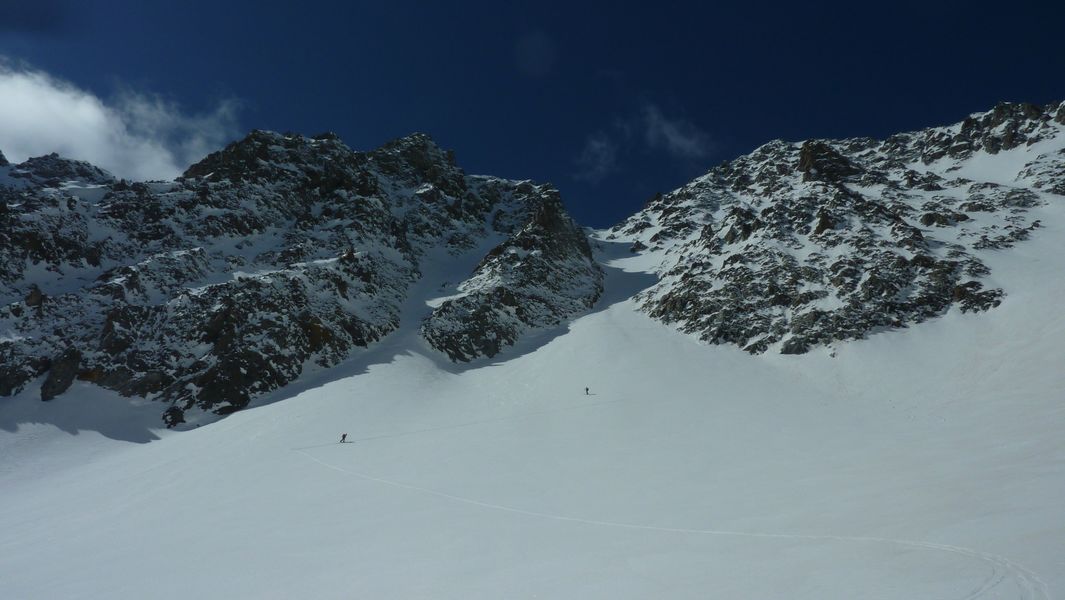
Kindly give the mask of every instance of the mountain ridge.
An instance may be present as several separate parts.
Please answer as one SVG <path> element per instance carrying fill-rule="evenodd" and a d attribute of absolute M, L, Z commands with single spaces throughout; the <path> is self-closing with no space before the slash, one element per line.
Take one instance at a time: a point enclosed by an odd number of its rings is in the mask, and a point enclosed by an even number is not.
<path fill-rule="evenodd" d="M 426 307 L 418 332 L 428 347 L 457 362 L 494 357 L 537 330 L 556 327 L 592 309 L 604 291 L 603 274 L 586 231 L 571 219 L 553 185 L 466 174 L 427 134 L 415 133 L 366 152 L 349 149 L 334 133 L 307 136 L 257 130 L 205 157 L 172 182 L 127 182 L 85 163 L 50 155 L 0 167 L 0 395 L 12 395 L 40 377 L 42 400 L 61 394 L 77 379 L 161 402 L 168 427 L 183 423 L 189 410 L 226 414 L 245 407 L 253 398 L 293 382 L 309 368 L 329 368 L 393 333 L 426 257 L 484 252 L 476 267 L 446 295 Z M 659 280 L 635 296 L 638 310 L 709 343 L 733 344 L 753 354 L 775 350 L 789 355 L 923 322 L 954 310 L 983 312 L 1008 300 L 1010 290 L 997 287 L 985 257 L 1026 240 L 1040 225 L 1029 209 L 1065 196 L 1065 103 L 1044 106 L 1004 103 L 956 123 L 887 137 L 770 142 L 652 200 L 644 209 L 604 233 L 605 240 L 630 244 Z"/>
<path fill-rule="evenodd" d="M 461 253 L 496 238 L 501 240 L 547 213 L 572 234 L 579 231 L 565 213 L 553 187 L 467 174 L 424 133 L 403 137 L 368 153 L 351 151 L 334 135 L 307 137 L 258 130 L 195 163 L 175 182 L 130 183 L 92 172 L 89 180 L 72 178 L 82 163 L 50 164 L 49 179 L 20 177 L 41 172 L 40 158 L 10 167 L 4 175 L 23 184 L 6 186 L 5 214 L 10 227 L 3 248 L 5 305 L 0 316 L 10 338 L 0 341 L 0 394 L 15 393 L 35 377 L 44 376 L 43 400 L 63 392 L 76 377 L 126 394 L 156 398 L 169 404 L 164 419 L 169 427 L 181 423 L 190 407 L 225 414 L 246 406 L 251 398 L 292 381 L 312 362 L 326 368 L 395 330 L 408 286 L 420 277 L 419 262 L 429 252 Z M 555 312 L 524 320 L 522 328 L 547 326 L 569 316 L 577 305 L 553 303 Z M 583 237 L 558 252 L 588 262 L 591 254 Z M 491 356 L 512 341 L 483 350 Z M 541 265 L 551 274 L 562 263 Z M 45 272 L 30 272 L 34 262 Z"/>

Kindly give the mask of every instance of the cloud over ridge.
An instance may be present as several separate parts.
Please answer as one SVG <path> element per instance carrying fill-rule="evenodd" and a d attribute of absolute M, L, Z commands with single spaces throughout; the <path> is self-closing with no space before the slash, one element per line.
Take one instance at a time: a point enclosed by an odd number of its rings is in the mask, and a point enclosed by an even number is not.
<path fill-rule="evenodd" d="M 697 159 L 706 157 L 711 151 L 711 143 L 708 136 L 695 125 L 683 119 L 669 118 L 655 105 L 649 104 L 644 106 L 642 113 L 644 134 L 646 142 L 649 147 L 663 149 L 676 157 Z"/>
<path fill-rule="evenodd" d="M 708 134 L 695 124 L 683 118 L 667 116 L 656 104 L 645 103 L 636 111 L 615 119 L 611 127 L 596 131 L 586 137 L 583 147 L 573 160 L 576 171 L 572 176 L 576 180 L 594 184 L 598 183 L 619 169 L 622 155 L 633 151 L 663 154 L 680 161 L 703 161 L 714 152 L 714 142 Z"/>
<path fill-rule="evenodd" d="M 576 179 L 590 183 L 597 183 L 616 170 L 618 148 L 616 143 L 604 132 L 598 132 L 588 137 L 582 150 L 575 160 L 578 171 L 574 176 Z"/>
<path fill-rule="evenodd" d="M 42 71 L 0 59 L 0 150 L 14 163 L 30 157 L 56 152 L 65 157 L 88 161 L 121 177 L 140 180 L 173 178 L 209 152 L 220 147 L 237 133 L 237 101 L 223 100 L 212 111 L 201 114 L 187 114 L 176 104 L 156 95 L 127 90 L 120 91 L 113 99 L 105 100 L 90 92 Z"/>

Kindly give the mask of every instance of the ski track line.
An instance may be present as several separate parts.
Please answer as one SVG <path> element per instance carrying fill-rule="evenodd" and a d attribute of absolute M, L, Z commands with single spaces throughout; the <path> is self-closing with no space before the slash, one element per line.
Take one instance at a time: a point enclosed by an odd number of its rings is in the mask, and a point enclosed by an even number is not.
<path fill-rule="evenodd" d="M 301 450 L 292 450 L 325 467 L 368 481 L 434 496 L 457 502 L 493 510 L 557 521 L 624 529 L 700 535 L 758 538 L 875 543 L 890 544 L 904 547 L 935 550 L 981 560 L 991 566 L 992 574 L 975 589 L 960 600 L 974 600 L 1001 584 L 1009 573 L 1016 582 L 1022 600 L 1051 600 L 1048 585 L 1032 571 L 1004 557 L 964 547 L 923 541 L 864 536 L 844 536 L 840 535 L 755 532 L 667 527 L 581 518 L 534 511 L 476 500 L 414 485 L 386 479 L 347 469 L 325 462 Z"/>

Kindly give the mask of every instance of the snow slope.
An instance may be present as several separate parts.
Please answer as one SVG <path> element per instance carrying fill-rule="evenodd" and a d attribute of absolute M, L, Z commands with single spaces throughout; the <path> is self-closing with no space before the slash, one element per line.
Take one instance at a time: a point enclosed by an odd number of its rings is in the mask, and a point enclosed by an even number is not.
<path fill-rule="evenodd" d="M 185 432 L 158 430 L 155 410 L 124 410 L 127 400 L 80 382 L 61 398 L 41 404 L 33 387 L 0 406 L 0 598 L 871 598 L 886 599 L 1065 598 L 1065 362 L 1060 345 L 1065 336 L 1065 206 L 1032 208 L 1045 227 L 1010 251 L 988 254 L 992 283 L 1010 291 L 999 308 L 979 315 L 952 311 L 919 327 L 883 333 L 799 355 L 749 355 L 735 346 L 706 346 L 636 311 L 628 297 L 656 280 L 623 245 L 602 240 L 599 256 L 607 273 L 604 296 L 591 312 L 559 330 L 464 366 L 448 363 L 416 336 L 417 316 L 455 289 L 423 280 L 398 332 L 340 366 L 307 378 L 225 419 Z M 342 431 L 353 444 L 335 443 Z"/>

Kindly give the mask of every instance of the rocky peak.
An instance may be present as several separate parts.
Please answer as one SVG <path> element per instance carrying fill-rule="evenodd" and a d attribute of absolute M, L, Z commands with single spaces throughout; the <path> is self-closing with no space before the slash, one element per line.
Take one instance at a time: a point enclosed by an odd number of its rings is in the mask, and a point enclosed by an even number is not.
<path fill-rule="evenodd" d="M 797 168 L 803 175 L 803 181 L 820 180 L 839 181 L 849 176 L 861 173 L 860 169 L 840 153 L 824 142 L 817 140 L 811 140 L 803 143 L 800 149 Z"/>
<path fill-rule="evenodd" d="M 208 178 L 212 180 L 251 181 L 275 180 L 300 176 L 310 170 L 320 170 L 328 160 L 352 161 L 358 155 L 345 146 L 337 136 L 331 134 L 310 138 L 297 134 L 284 134 L 263 130 L 253 130 L 244 138 L 230 144 L 222 150 L 212 153 L 185 171 L 183 178 Z"/>
<path fill-rule="evenodd" d="M 377 155 L 390 154 L 398 154 L 415 167 L 426 167 L 433 163 L 444 161 L 454 166 L 455 162 L 453 152 L 442 150 L 428 134 L 420 132 L 416 132 L 387 142 L 373 153 Z"/>
<path fill-rule="evenodd" d="M 1056 105 L 1039 106 L 1027 103 L 1015 103 L 1001 102 L 988 112 L 967 118 L 961 125 L 959 138 L 967 140 L 974 149 L 983 149 L 992 154 L 1005 150 L 1010 150 L 1022 144 L 1033 143 L 1044 139 L 1047 130 L 1046 125 L 1065 116 L 1060 107 Z"/>
<path fill-rule="evenodd" d="M 66 182 L 75 182 L 84 184 L 97 185 L 112 183 L 116 180 L 111 174 L 87 162 L 63 158 L 56 153 L 52 153 L 47 155 L 29 158 L 25 161 L 14 166 L 10 174 L 13 178 L 23 178 L 43 187 L 57 187 Z"/>
<path fill-rule="evenodd" d="M 1026 121 L 1042 120 L 1055 108 L 1054 104 L 1044 107 L 1029 103 L 998 102 L 995 107 L 981 116 L 981 120 L 992 127 L 996 127 L 1008 121 L 1019 123 Z M 973 118 L 963 121 L 962 129 L 964 130 L 967 124 L 972 124 Z"/>
<path fill-rule="evenodd" d="M 1 150 L 0 152 L 0 167 L 7 166 L 10 164 L 2 152 Z"/>
<path fill-rule="evenodd" d="M 592 255 L 585 233 L 566 212 L 563 206 L 560 193 L 553 186 L 545 185 L 540 188 L 543 199 L 533 214 L 527 227 L 516 239 L 536 239 L 548 254 L 559 252 L 566 254 L 573 252 L 583 256 L 591 261 Z M 543 244 L 540 240 L 550 240 L 550 244 Z"/>
<path fill-rule="evenodd" d="M 935 127 L 915 132 L 897 134 L 878 144 L 894 158 L 904 162 L 919 161 L 926 165 L 942 160 L 966 160 L 981 150 L 991 155 L 1019 147 L 1026 147 L 1057 137 L 1060 125 L 1065 124 L 1065 103 L 1042 105 L 1002 102 L 989 111 L 973 114 L 960 123 L 946 127 Z"/>
<path fill-rule="evenodd" d="M 416 178 L 424 179 L 445 193 L 457 197 L 464 195 L 466 190 L 465 173 L 457 166 L 453 151 L 441 149 L 426 133 L 415 133 L 386 143 L 380 148 L 368 153 L 369 160 L 383 173 L 398 180 L 411 181 Z"/>

